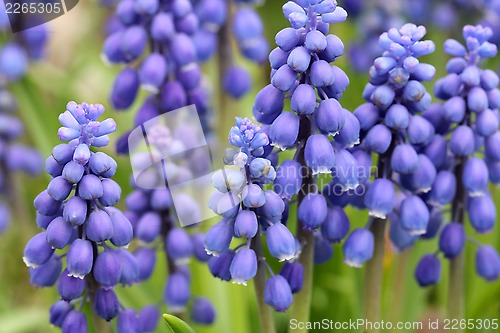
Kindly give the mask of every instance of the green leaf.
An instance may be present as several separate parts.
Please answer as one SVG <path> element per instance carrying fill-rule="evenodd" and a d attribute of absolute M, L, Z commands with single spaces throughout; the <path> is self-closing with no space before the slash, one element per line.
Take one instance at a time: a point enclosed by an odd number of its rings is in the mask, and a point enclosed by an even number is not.
<path fill-rule="evenodd" d="M 187 323 L 180 319 L 172 315 L 168 314 L 163 314 L 163 318 L 166 320 L 167 324 L 173 333 L 195 333 L 195 332 Z"/>

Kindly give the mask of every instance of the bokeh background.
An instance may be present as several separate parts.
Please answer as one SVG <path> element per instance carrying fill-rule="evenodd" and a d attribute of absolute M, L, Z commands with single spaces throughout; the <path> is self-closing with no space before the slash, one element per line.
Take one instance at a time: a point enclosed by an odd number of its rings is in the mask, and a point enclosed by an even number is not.
<path fill-rule="evenodd" d="M 58 143 L 57 132 L 59 125 L 57 118 L 69 100 L 103 103 L 107 108 L 105 116 L 112 117 L 117 121 L 119 134 L 132 127 L 134 111 L 147 94 L 143 93 L 129 112 L 117 112 L 111 108 L 108 96 L 119 66 L 107 66 L 100 58 L 105 20 L 112 11 L 96 1 L 81 1 L 79 5 L 67 14 L 48 24 L 49 44 L 44 60 L 32 65 L 27 76 L 11 87 L 19 102 L 19 113 L 26 127 L 25 140 L 40 150 L 45 157 L 49 155 L 52 147 Z M 11 193 L 13 217 L 11 226 L 0 238 L 0 333 L 57 332 L 48 322 L 48 308 L 58 298 L 55 288 L 39 289 L 30 286 L 28 272 L 21 259 L 24 245 L 36 232 L 35 213 L 32 203 L 34 198 L 48 183 L 49 175 L 34 178 L 15 175 L 15 193 Z M 388 243 L 384 264 L 383 319 L 387 321 L 426 321 L 430 318 L 445 318 L 445 304 L 449 291 L 446 284 L 448 267 L 445 263 L 441 284 L 425 289 L 420 288 L 412 276 L 419 257 L 437 249 L 436 240 L 418 242 L 414 248 L 401 253 L 395 252 Z M 339 321 L 362 318 L 362 290 L 364 271 L 343 265 L 341 249 L 336 244 L 334 257 L 328 262 L 315 268 L 311 320 L 329 319 Z M 252 282 L 246 287 L 222 282 L 213 278 L 205 265 L 193 261 L 192 293 L 209 297 L 217 308 L 217 321 L 211 327 L 193 326 L 197 332 L 237 333 L 259 332 L 258 317 Z M 237 101 L 220 95 L 217 58 L 204 65 L 206 78 L 212 87 L 216 129 L 217 135 L 224 141 L 235 116 L 250 116 L 254 96 L 268 81 L 270 67 L 266 64 L 258 66 L 239 60 L 253 74 L 253 90 L 241 100 Z M 500 282 L 489 283 L 476 276 L 474 269 L 474 245 L 467 244 L 466 300 L 466 318 L 500 318 Z M 164 258 L 159 253 L 158 264 L 152 278 L 146 283 L 126 288 L 118 287 L 119 298 L 125 306 L 139 308 L 147 304 L 161 303 L 167 271 Z M 348 60 L 350 54 L 346 53 L 337 63 L 349 76 L 351 83 L 341 100 L 344 107 L 352 111 L 362 103 L 361 93 L 367 80 L 367 73 L 356 72 Z M 430 22 L 427 37 L 436 43 L 436 52 L 422 60 L 436 66 L 438 79 L 444 75 L 447 58 L 442 49 L 443 41 L 450 36 L 460 37 L 461 28 L 443 29 Z M 264 19 L 266 35 L 273 46 L 275 33 L 288 24 L 281 12 L 282 1 L 269 0 L 257 9 Z M 377 13 L 369 11 L 367 16 L 335 25 L 332 31 L 342 39 L 347 49 L 358 40 L 363 29 L 370 29 L 366 18 Z M 118 157 L 118 171 L 115 179 L 123 188 L 123 199 L 131 189 L 129 185 L 130 166 L 127 158 Z M 366 224 L 367 212 L 347 209 L 352 224 L 357 227 Z M 476 236 L 481 242 L 490 243 L 500 250 L 500 232 L 496 229 L 492 234 Z M 286 332 L 288 324 L 288 314 L 275 314 L 279 332 Z M 456 20 L 474 25 L 477 18 L 466 14 Z M 494 59 L 486 65 L 496 71 L 499 61 Z M 496 203 L 500 205 L 500 191 L 492 188 Z M 168 332 L 167 328 L 161 323 L 157 332 Z M 114 156 L 112 143 L 106 151 Z M 402 6 L 401 1 L 392 1 L 393 6 Z M 412 20 L 402 16 L 401 22 Z M 10 38 L 3 34 L 2 39 Z M 431 83 L 427 88 L 432 91 Z"/>

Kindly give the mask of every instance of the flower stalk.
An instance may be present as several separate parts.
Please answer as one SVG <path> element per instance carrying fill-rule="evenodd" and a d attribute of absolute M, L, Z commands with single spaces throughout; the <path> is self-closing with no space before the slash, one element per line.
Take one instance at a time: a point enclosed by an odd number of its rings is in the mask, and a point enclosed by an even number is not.
<path fill-rule="evenodd" d="M 291 318 L 295 319 L 299 322 L 305 322 L 309 320 L 310 316 L 310 311 L 312 296 L 312 287 L 314 264 L 314 232 L 305 228 L 299 220 L 297 226 L 297 238 L 302 246 L 299 261 L 303 266 L 304 270 L 302 290 L 295 295 L 292 311 Z M 304 152 L 303 146 L 301 146 L 297 155 L 298 162 L 302 165 L 302 170 L 306 170 L 307 174 L 303 175 L 302 187 L 298 195 L 298 206 L 302 202 L 314 183 L 314 178 L 305 163 Z M 307 118 L 303 117 L 300 124 L 299 135 L 304 136 L 298 140 L 305 143 L 307 139 L 311 134 L 311 124 Z M 294 329 L 293 332 L 307 332 L 306 328 L 301 329 Z M 291 327 L 289 332 L 292 332 Z"/>
<path fill-rule="evenodd" d="M 373 218 L 369 224 L 369 229 L 372 233 L 374 238 L 374 251 L 372 259 L 367 263 L 364 279 L 364 314 L 366 319 L 371 322 L 379 322 L 381 319 L 382 290 L 383 274 L 383 268 L 385 241 L 385 232 L 387 219 Z M 393 139 L 387 153 L 379 157 L 377 178 L 392 178 L 392 172 L 388 162 L 396 144 Z M 378 333 L 379 329 L 373 328 L 369 330 L 363 330 L 363 332 Z"/>
<path fill-rule="evenodd" d="M 465 265 L 465 255 L 463 250 L 460 254 L 450 261 L 449 282 L 448 311 L 448 317 L 454 319 L 464 319 L 465 299 L 465 283 L 464 279 Z M 458 181 L 457 184 L 457 192 L 454 200 L 452 204 L 452 211 L 453 216 L 452 221 L 459 223 L 463 225 L 465 221 L 465 205 L 466 193 L 462 182 Z M 454 170 L 456 179 L 462 179 L 462 177 L 465 159 L 461 159 Z"/>
<path fill-rule="evenodd" d="M 374 322 L 380 321 L 381 315 L 382 282 L 383 278 L 384 241 L 386 224 L 386 220 L 382 219 L 374 219 L 370 227 L 370 230 L 373 234 L 375 242 L 374 253 L 372 259 L 367 263 L 364 278 L 364 315 L 367 321 Z M 373 328 L 369 330 L 362 329 L 362 332 L 377 333 L 378 329 Z"/>
<path fill-rule="evenodd" d="M 259 314 L 260 323 L 262 332 L 271 333 L 275 333 L 275 327 L 274 323 L 273 318 L 272 308 L 265 303 L 264 296 L 264 292 L 266 281 L 266 266 L 263 260 L 265 260 L 262 248 L 262 243 L 260 237 L 252 237 L 251 247 L 255 252 L 259 259 L 257 272 L 254 278 L 254 287 L 256 295 Z"/>

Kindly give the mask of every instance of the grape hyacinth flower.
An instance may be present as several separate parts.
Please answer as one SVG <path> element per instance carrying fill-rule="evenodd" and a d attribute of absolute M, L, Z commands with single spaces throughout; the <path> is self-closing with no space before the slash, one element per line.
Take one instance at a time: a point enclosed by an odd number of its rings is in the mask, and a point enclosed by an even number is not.
<path fill-rule="evenodd" d="M 333 0 L 315 1 L 296 1 L 283 4 L 283 11 L 291 26 L 278 32 L 275 39 L 277 46 L 268 56 L 272 68 L 271 83 L 257 94 L 253 108 L 253 115 L 263 126 L 258 126 L 246 119 L 236 118 L 236 126 L 230 130 L 229 143 L 238 148 L 227 150 L 225 157 L 226 169 L 212 181 L 217 189 L 210 208 L 224 218 L 207 233 L 205 244 L 207 251 L 215 256 L 210 261 L 213 274 L 225 280 L 234 279 L 237 283 L 254 277 L 257 296 L 277 311 L 285 311 L 293 302 L 292 294 L 297 293 L 299 307 L 308 306 L 310 286 L 302 286 L 306 274 L 311 276 L 314 257 L 323 262 L 331 257 L 334 242 L 338 242 L 350 231 L 347 217 L 338 222 L 328 220 L 340 216 L 335 203 L 326 201 L 333 191 L 345 192 L 357 187 L 356 160 L 346 149 L 358 143 L 360 126 L 356 117 L 342 107 L 338 101 L 350 81 L 339 67 L 330 64 L 343 54 L 344 46 L 337 36 L 328 34 L 330 23 L 344 22 L 348 13 Z M 279 276 L 274 274 L 263 259 L 260 233 L 264 234 L 271 257 L 286 262 Z M 294 197 L 298 198 L 298 224 L 297 239 L 286 225 L 290 206 L 294 204 Z M 240 264 L 238 252 L 250 248 L 257 256 L 248 256 L 243 278 L 233 266 Z M 277 166 L 277 155 L 281 150 L 296 150 L 294 159 Z M 322 192 L 316 183 L 317 174 L 331 174 L 333 181 Z M 233 236 L 245 235 L 246 241 L 233 248 L 230 243 Z M 291 112 L 283 110 L 286 98 L 290 99 Z M 324 240 L 318 229 L 327 224 Z M 335 223 L 339 223 L 342 231 L 335 233 Z M 257 261 L 257 272 L 248 270 Z M 273 182 L 274 191 L 263 188 Z M 294 315 L 305 316 L 307 311 L 298 311 Z M 272 276 L 265 281 L 265 268 Z M 262 322 L 263 330 L 273 324 Z M 266 309 L 260 308 L 263 319 Z M 235 171 L 244 176 L 235 177 Z M 232 273 L 238 273 L 236 280 Z M 316 257 L 315 248 L 319 249 Z"/>
<path fill-rule="evenodd" d="M 57 284 L 57 291 L 61 299 L 50 308 L 50 321 L 54 325 L 62 328 L 62 332 L 86 332 L 87 322 L 81 309 L 89 299 L 96 314 L 105 320 L 109 321 L 127 311 L 122 309 L 113 288 L 118 284 L 129 285 L 138 281 L 139 273 L 139 262 L 125 248 L 133 238 L 132 226 L 126 216 L 119 210 L 113 207 L 119 200 L 121 195 L 120 186 L 111 179 L 116 172 L 117 164 L 113 159 L 104 153 L 91 151 L 91 147 L 98 148 L 108 145 L 110 134 L 116 131 L 116 123 L 110 118 L 100 122 L 98 119 L 105 110 L 101 104 L 93 104 L 69 102 L 65 111 L 58 117 L 62 126 L 58 131 L 59 140 L 65 142 L 56 146 L 46 161 L 46 171 L 52 178 L 47 188 L 36 197 L 34 204 L 37 211 L 36 225 L 43 230 L 32 238 L 25 247 L 23 260 L 29 268 L 31 284 L 37 287 L 50 287 Z M 62 261 L 62 257 L 66 257 L 65 269 Z M 119 329 L 118 332 L 127 332 Z"/>
<path fill-rule="evenodd" d="M 362 186 L 366 191 L 354 194 L 347 202 L 356 207 L 368 209 L 369 220 L 365 228 L 356 230 L 349 235 L 343 248 L 346 263 L 355 267 L 361 266 L 364 262 L 368 262 L 365 278 L 364 298 L 374 300 L 365 309 L 365 316 L 374 321 L 380 320 L 381 288 L 386 224 L 390 223 L 389 234 L 393 247 L 400 251 L 410 248 L 415 242 L 418 236 L 426 234 L 431 220 L 431 210 L 425 199 L 437 176 L 437 171 L 432 159 L 425 155 L 425 148 L 431 145 L 436 136 L 433 124 L 424 117 L 431 104 L 431 97 L 421 82 L 433 80 L 436 70 L 432 65 L 420 62 L 418 58 L 432 53 L 435 48 L 433 41 L 422 40 L 426 34 L 426 27 L 408 23 L 398 29 L 392 28 L 380 35 L 377 43 L 384 52 L 373 63 L 369 70 L 369 83 L 364 87 L 363 98 L 368 102 L 359 106 L 353 113 L 359 121 L 361 130 L 359 147 L 351 149 L 352 154 L 371 165 L 370 156 L 377 156 L 376 173 L 363 178 Z M 426 265 L 422 270 L 426 272 Z"/>
<path fill-rule="evenodd" d="M 499 76 L 493 71 L 479 67 L 480 60 L 497 56 L 497 46 L 488 41 L 494 34 L 489 27 L 467 25 L 463 29 L 464 45 L 453 39 L 448 39 L 444 44 L 444 51 L 453 57 L 448 62 L 446 67 L 448 74 L 435 83 L 435 95 L 445 102 L 436 105 L 424 115 L 431 121 L 436 129 L 436 134 L 444 138 L 444 142 L 429 145 L 429 152 L 424 153 L 431 158 L 436 154 L 446 155 L 446 162 L 432 160 L 439 172 L 430 195 L 430 201 L 440 210 L 446 205 L 451 204 L 451 222 L 446 224 L 440 231 L 439 249 L 450 262 L 450 285 L 449 312 L 459 318 L 463 313 L 463 298 L 464 286 L 462 281 L 465 240 L 471 238 L 466 238 L 464 225 L 467 214 L 473 229 L 480 234 L 492 231 L 496 218 L 496 208 L 488 188 L 489 183 L 498 184 L 498 179 L 495 175 L 495 166 L 499 163 L 498 144 L 500 135 L 498 109 L 500 103 Z M 498 255 L 493 247 L 485 246 L 474 240 L 479 246 L 476 257 L 476 269 L 479 275 L 487 280 L 497 280 Z M 489 257 L 490 263 L 486 264 L 484 259 Z M 432 283 L 437 283 L 439 279 L 433 279 Z"/>
<path fill-rule="evenodd" d="M 260 238 L 262 233 L 266 235 L 267 246 L 271 255 L 280 261 L 293 262 L 300 249 L 297 240 L 285 225 L 285 203 L 281 197 L 272 190 L 263 190 L 264 185 L 274 182 L 277 174 L 271 161 L 272 147 L 268 136 L 269 126 L 260 127 L 247 118 L 236 118 L 236 126 L 231 128 L 228 140 L 233 147 L 226 149 L 224 156 L 225 168 L 216 172 L 212 177 L 212 184 L 216 189 L 210 200 L 210 208 L 216 213 L 222 216 L 222 220 L 216 224 L 207 232 L 204 244 L 207 253 L 211 255 L 208 264 L 213 275 L 223 280 L 245 285 L 258 274 L 258 270 L 268 269 L 272 276 L 266 283 L 266 294 L 279 293 L 283 298 L 283 302 L 266 297 L 266 303 L 273 307 L 278 311 L 285 311 L 291 304 L 293 297 L 290 282 L 296 286 L 301 285 L 302 275 L 299 267 L 286 274 L 289 280 L 280 276 L 279 282 L 271 282 L 278 278 L 264 260 Z M 231 248 L 232 237 L 245 240 L 235 247 Z M 300 287 L 295 287 L 293 292 L 299 291 Z"/>
<path fill-rule="evenodd" d="M 143 184 L 147 181 L 147 188 L 139 186 L 137 181 L 132 181 L 134 189 L 125 200 L 127 208 L 125 214 L 132 222 L 135 237 L 139 242 L 139 246 L 133 253 L 133 258 L 139 262 L 139 273 L 138 280 L 142 282 L 150 278 L 156 266 L 157 258 L 157 249 L 161 248 L 165 255 L 169 274 L 164 288 L 163 301 L 167 304 L 167 308 L 170 313 L 181 314 L 186 312 L 190 301 L 194 299 L 193 307 L 191 314 L 192 319 L 199 324 L 212 324 L 215 319 L 215 310 L 208 299 L 195 299 L 191 294 L 191 283 L 189 263 L 192 257 L 201 262 L 207 262 L 210 257 L 204 250 L 204 234 L 200 232 L 194 232 L 193 227 L 180 228 L 179 220 L 190 217 L 199 222 L 201 214 L 200 206 L 195 199 L 184 193 L 176 197 L 176 208 L 169 188 L 164 185 L 180 182 L 186 177 L 190 177 L 191 169 L 184 164 L 197 165 L 201 173 L 208 173 L 210 165 L 201 165 L 206 161 L 195 154 L 189 154 L 178 160 L 161 163 L 156 163 L 146 168 L 137 179 Z M 132 153 L 131 160 L 134 165 L 150 163 L 151 156 L 155 156 L 155 160 L 160 160 L 164 156 L 169 156 L 175 153 L 179 148 L 188 146 L 195 132 L 189 125 L 185 125 L 175 130 L 171 130 L 165 125 L 157 123 L 148 126 L 148 140 L 149 144 L 147 153 Z M 153 325 L 156 326 L 159 316 L 157 316 Z"/>
<path fill-rule="evenodd" d="M 47 38 L 47 32 L 44 26 L 39 26 L 21 32 L 10 37 L 0 46 L 0 162 L 0 234 L 6 230 L 10 224 L 11 215 L 9 207 L 11 203 L 9 197 L 15 195 L 13 191 L 12 174 L 19 171 L 23 172 L 31 176 L 35 176 L 41 173 L 43 164 L 42 158 L 39 152 L 35 149 L 18 142 L 24 131 L 24 126 L 20 118 L 16 114 L 18 106 L 15 95 L 9 91 L 9 85 L 20 80 L 25 76 L 32 61 L 39 60 L 43 55 Z M 0 14 L 0 31 L 6 32 L 10 30 L 8 19 L 4 9 Z M 13 25 L 20 22 L 12 22 Z"/>

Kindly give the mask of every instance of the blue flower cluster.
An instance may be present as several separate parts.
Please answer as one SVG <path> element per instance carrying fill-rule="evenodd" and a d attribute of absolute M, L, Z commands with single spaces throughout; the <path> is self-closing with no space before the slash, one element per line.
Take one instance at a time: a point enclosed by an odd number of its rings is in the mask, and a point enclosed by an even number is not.
<path fill-rule="evenodd" d="M 39 174 L 42 170 L 43 161 L 39 152 L 35 149 L 16 142 L 22 136 L 24 129 L 22 121 L 16 116 L 17 106 L 16 98 L 9 90 L 9 85 L 23 78 L 27 71 L 30 60 L 38 60 L 43 54 L 47 37 L 47 32 L 42 26 L 23 31 L 0 46 L 0 194 L 2 198 L 0 202 L 0 234 L 10 225 L 9 198 L 9 192 L 12 188 L 10 172 L 22 171 L 32 176 Z M 0 31 L 10 31 L 8 19 L 3 2 L 0 7 Z"/>
<path fill-rule="evenodd" d="M 212 227 L 206 234 L 205 243 L 206 252 L 212 256 L 208 262 L 209 268 L 213 275 L 222 280 L 244 285 L 257 275 L 258 265 L 266 265 L 261 249 L 256 251 L 256 244 L 260 244 L 261 233 L 265 233 L 270 254 L 281 261 L 291 261 L 300 253 L 300 244 L 286 226 L 285 201 L 273 190 L 264 190 L 263 186 L 272 182 L 276 177 L 276 172 L 270 159 L 272 150 L 268 136 L 269 126 L 260 127 L 247 118 L 236 118 L 236 124 L 229 133 L 229 143 L 235 147 L 226 149 L 224 161 L 228 167 L 215 173 L 212 178 L 212 183 L 217 190 L 210 199 L 210 208 L 216 213 L 222 216 L 222 220 Z M 265 302 L 278 311 L 285 311 L 293 301 L 292 293 L 300 291 L 302 284 L 302 267 L 300 263 L 287 262 L 278 276 L 273 274 L 271 269 L 267 266 L 272 276 L 267 280 L 264 295 Z M 232 238 L 245 239 L 242 243 L 231 249 Z"/>
<path fill-rule="evenodd" d="M 193 37 L 199 60 L 204 62 L 212 58 L 219 48 L 218 58 L 225 63 L 221 63 L 223 76 L 221 80 L 223 89 L 232 97 L 239 98 L 246 94 L 251 88 L 251 76 L 243 67 L 236 64 L 231 45 L 231 39 L 235 40 L 239 51 L 244 58 L 252 62 L 259 64 L 263 63 L 267 58 L 269 46 L 263 34 L 264 30 L 262 20 L 253 7 L 261 1 L 251 0 L 203 0 L 201 1 L 193 1 L 195 10 L 199 19 L 199 30 Z"/>
<path fill-rule="evenodd" d="M 152 93 L 141 106 L 136 117 L 136 123 L 140 124 L 162 113 L 177 109 L 195 103 L 200 116 L 205 115 L 208 108 L 208 93 L 202 83 L 202 74 L 200 68 L 197 48 L 194 38 L 199 29 L 199 19 L 190 0 L 177 0 L 161 2 L 157 0 L 121 0 L 118 4 L 114 16 L 110 19 L 107 30 L 108 36 L 103 47 L 103 56 L 106 61 L 112 63 L 120 63 L 126 65 L 117 76 L 114 82 L 111 94 L 111 101 L 114 108 L 120 111 L 129 108 L 134 102 L 140 87 Z M 147 53 L 148 45 L 151 49 Z"/>
<path fill-rule="evenodd" d="M 170 313 L 184 313 L 191 298 L 189 260 L 194 257 L 201 262 L 207 262 L 210 258 L 204 249 L 204 234 L 199 232 L 189 233 L 187 228 L 180 228 L 177 221 L 177 217 L 195 221 L 200 221 L 201 212 L 198 203 L 191 197 L 186 194 L 177 194 L 174 211 L 173 200 L 169 188 L 165 186 L 166 182 L 164 171 L 175 169 L 175 177 L 168 177 L 168 183 L 175 183 L 182 180 L 191 171 L 179 165 L 174 165 L 171 161 L 152 165 L 144 171 L 141 180 L 147 178 L 151 189 L 146 189 L 136 186 L 126 199 L 126 205 L 128 210 L 125 214 L 133 224 L 134 236 L 141 245 L 135 250 L 134 255 L 139 263 L 139 281 L 146 281 L 152 274 L 157 262 L 157 248 L 160 247 L 165 253 L 169 273 L 164 291 L 164 299 Z M 150 145 L 148 153 L 132 155 L 133 163 L 150 163 L 150 154 L 161 156 L 168 156 L 170 150 L 175 150 L 187 144 L 186 140 L 190 140 L 191 136 L 188 126 L 184 126 L 181 131 L 172 132 L 165 126 L 158 124 L 149 129 L 148 140 Z M 200 324 L 212 324 L 215 319 L 215 311 L 208 298 L 195 298 L 191 310 L 191 316 L 194 321 Z M 192 165 L 199 165 L 203 162 L 193 155 L 188 163 Z"/>
<path fill-rule="evenodd" d="M 207 233 L 205 244 L 207 251 L 216 256 L 208 262 L 213 274 L 224 280 L 245 283 L 256 275 L 259 267 L 266 264 L 259 250 L 260 232 L 265 234 L 270 255 L 285 262 L 278 276 L 269 269 L 271 276 L 267 281 L 263 296 L 267 303 L 278 311 L 285 311 L 293 301 L 292 294 L 302 289 L 304 266 L 296 260 L 300 255 L 301 243 L 286 226 L 289 209 L 295 196 L 299 199 L 298 213 L 300 228 L 314 234 L 314 259 L 317 264 L 327 261 L 333 253 L 332 243 L 339 242 L 349 233 L 350 223 L 337 196 L 353 191 L 359 185 L 358 159 L 346 149 L 359 143 L 360 125 L 356 117 L 341 106 L 338 100 L 349 84 L 348 76 L 338 67 L 330 64 L 343 54 L 344 48 L 342 41 L 336 36 L 328 33 L 331 23 L 342 22 L 348 17 L 346 11 L 333 0 L 305 1 L 289 2 L 283 6 L 283 11 L 291 26 L 280 31 L 276 36 L 277 47 L 268 55 L 272 69 L 271 83 L 257 94 L 253 108 L 253 115 L 263 126 L 256 126 L 247 119 L 236 118 L 236 126 L 230 130 L 229 142 L 237 148 L 226 151 L 225 163 L 231 166 L 214 175 L 213 182 L 218 191 L 212 199 L 211 209 L 224 218 Z M 278 151 L 272 151 L 273 146 L 281 150 L 296 149 L 294 160 L 285 161 L 275 169 Z M 315 181 L 318 174 L 332 174 L 333 181 L 320 191 Z M 233 236 L 247 238 L 247 242 L 230 249 Z M 286 98 L 290 100 L 291 112 L 283 112 Z M 272 182 L 275 190 L 267 190 L 262 187 Z"/>
<path fill-rule="evenodd" d="M 348 149 L 359 143 L 360 123 L 352 113 L 342 107 L 338 101 L 349 84 L 348 76 L 338 67 L 329 64 L 344 54 L 343 42 L 336 35 L 328 34 L 330 23 L 343 22 L 346 18 L 348 13 L 334 1 L 303 1 L 299 3 L 288 2 L 283 7 L 285 15 L 290 21 L 292 28 L 285 28 L 276 35 L 277 48 L 272 51 L 269 58 L 273 70 L 270 85 L 264 88 L 257 96 L 253 110 L 254 115 L 259 121 L 271 124 L 269 132 L 272 145 L 282 150 L 293 148 L 297 151 L 293 160 L 283 162 L 277 169 L 277 175 L 274 185 L 275 190 L 285 201 L 285 206 L 289 207 L 292 198 L 298 194 L 299 202 L 297 214 L 302 229 L 314 231 L 315 239 L 315 263 L 323 263 L 333 255 L 332 243 L 339 243 L 350 231 L 350 222 L 343 209 L 347 203 L 342 198 L 349 200 L 361 181 L 367 177 L 366 173 L 371 164 L 371 160 L 367 163 L 365 155 L 350 152 Z M 322 191 L 317 189 L 315 177 L 320 174 L 331 174 L 332 180 Z M 356 264 L 356 259 L 349 243 L 344 243 L 346 263 Z M 291 112 L 283 112 L 285 97 L 290 99 Z M 351 234 L 363 236 L 363 230 L 356 230 Z"/>
<path fill-rule="evenodd" d="M 379 39 L 379 46 L 385 50 L 382 57 L 376 58 L 370 70 L 370 82 L 365 88 L 363 96 L 368 102 L 358 107 L 353 113 L 360 122 L 362 140 L 359 148 L 355 148 L 353 152 L 360 155 L 368 163 L 373 152 L 378 155 L 378 173 L 372 182 L 367 176 L 364 186 L 368 189 L 350 203 L 359 208 L 367 208 L 371 217 L 370 224 L 374 218 L 384 220 L 388 218 L 391 222 L 390 237 L 396 248 L 402 250 L 412 245 L 417 237 L 427 233 L 431 218 L 430 210 L 421 196 L 430 191 L 436 177 L 436 169 L 431 158 L 426 155 L 424 149 L 434 140 L 435 131 L 432 123 L 419 114 L 428 109 L 432 98 L 421 82 L 432 80 L 435 74 L 435 68 L 429 64 L 421 63 L 418 58 L 433 52 L 435 47 L 432 41 L 421 41 L 426 33 L 425 27 L 412 24 L 404 24 L 399 30 L 394 28 L 382 34 Z M 356 267 L 373 256 L 373 237 L 369 231 L 364 229 L 361 235 L 366 238 L 365 242 L 349 237 L 346 242 L 357 257 L 351 263 Z M 396 189 L 400 190 L 396 196 Z"/>
<path fill-rule="evenodd" d="M 120 186 L 110 178 L 116 173 L 117 163 L 105 153 L 91 151 L 91 147 L 105 147 L 109 142 L 109 135 L 117 129 L 113 119 L 98 121 L 105 108 L 99 104 L 93 104 L 69 102 L 66 107 L 66 111 L 59 116 L 59 120 L 62 125 L 58 132 L 60 140 L 70 142 L 60 144 L 52 149 L 52 155 L 46 160 L 46 171 L 52 178 L 46 190 L 40 193 L 33 202 L 37 212 L 36 220 L 38 227 L 44 230 L 33 237 L 26 245 L 23 260 L 30 269 L 30 283 L 38 287 L 50 287 L 57 283 L 57 291 L 62 298 L 50 308 L 50 320 L 53 325 L 61 327 L 63 332 L 87 332 L 86 318 L 81 311 L 83 304 L 90 298 L 94 310 L 99 316 L 108 321 L 118 316 L 118 332 L 131 332 L 119 327 L 125 323 L 142 327 L 135 332 L 150 331 L 150 311 L 147 307 L 139 316 L 132 310 L 123 310 L 113 289 L 119 283 L 129 285 L 139 281 L 139 261 L 123 248 L 129 244 L 133 236 L 133 230 L 129 221 L 121 211 L 113 207 L 120 199 L 121 191 Z M 62 257 L 66 257 L 66 268 L 63 269 Z"/>
<path fill-rule="evenodd" d="M 478 67 L 481 60 L 497 56 L 497 46 L 487 41 L 492 37 L 492 30 L 486 26 L 464 26 L 463 35 L 466 42 L 465 46 L 453 39 L 447 40 L 444 45 L 445 52 L 453 57 L 446 66 L 448 74 L 435 83 L 435 95 L 446 102 L 434 105 L 423 115 L 433 123 L 437 134 L 432 144 L 428 146 L 427 151 L 438 172 L 432 190 L 428 195 L 427 200 L 436 207 L 452 204 L 451 222 L 446 224 L 440 231 L 439 242 L 439 251 L 448 259 L 453 259 L 463 251 L 466 240 L 464 225 L 464 216 L 466 211 L 471 225 L 478 234 L 490 232 L 493 228 L 496 220 L 496 207 L 487 187 L 489 183 L 500 184 L 500 139 L 499 124 L 500 90 L 497 88 L 500 80 L 497 74 L 491 70 Z M 476 243 L 479 247 L 476 253 L 476 268 L 478 275 L 487 280 L 496 280 L 500 275 L 500 256 L 493 247 Z M 416 275 L 418 281 L 423 286 L 437 283 L 440 278 L 440 261 L 434 254 L 423 257 L 417 268 Z"/>

